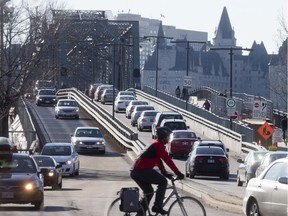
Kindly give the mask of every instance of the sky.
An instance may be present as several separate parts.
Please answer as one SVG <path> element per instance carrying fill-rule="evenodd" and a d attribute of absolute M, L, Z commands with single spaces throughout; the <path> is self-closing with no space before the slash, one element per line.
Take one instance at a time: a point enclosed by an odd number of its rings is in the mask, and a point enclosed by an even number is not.
<path fill-rule="evenodd" d="M 198 31 L 208 32 L 208 40 L 212 41 L 215 30 L 218 26 L 223 9 L 226 6 L 232 27 L 234 28 L 237 45 L 246 48 L 250 48 L 255 40 L 257 44 L 263 42 L 269 54 L 278 53 L 278 49 L 282 42 L 280 35 L 277 30 L 282 29 L 280 19 L 285 19 L 288 27 L 288 0 L 197 0 L 179 0 L 175 1 L 169 0 L 59 0 L 56 2 L 66 2 L 68 8 L 78 10 L 111 10 L 114 16 L 122 12 L 127 13 L 138 14 L 146 18 L 161 19 L 164 25 L 170 25 L 174 26 L 178 29 L 184 29 Z"/>

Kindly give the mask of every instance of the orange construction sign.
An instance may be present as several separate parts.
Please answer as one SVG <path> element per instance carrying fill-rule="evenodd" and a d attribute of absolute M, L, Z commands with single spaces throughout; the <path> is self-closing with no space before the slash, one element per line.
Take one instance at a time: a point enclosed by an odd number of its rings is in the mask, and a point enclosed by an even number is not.
<path fill-rule="evenodd" d="M 267 140 L 271 137 L 274 132 L 274 129 L 266 122 L 257 130 L 260 135 L 266 140 Z"/>

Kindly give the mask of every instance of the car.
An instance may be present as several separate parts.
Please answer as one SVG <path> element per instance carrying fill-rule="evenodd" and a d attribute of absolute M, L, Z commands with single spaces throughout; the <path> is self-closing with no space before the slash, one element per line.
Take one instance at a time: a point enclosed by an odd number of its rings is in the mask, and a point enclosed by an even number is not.
<path fill-rule="evenodd" d="M 92 153 L 97 152 L 103 154 L 105 154 L 106 148 L 106 143 L 103 135 L 98 127 L 77 127 L 71 137 L 71 142 L 75 147 L 76 151 L 79 153 Z"/>
<path fill-rule="evenodd" d="M 169 128 L 172 130 L 170 131 L 177 130 L 185 130 L 189 129 L 189 126 L 187 126 L 185 120 L 181 119 L 163 119 L 160 125 L 160 127 L 164 127 L 164 126 Z"/>
<path fill-rule="evenodd" d="M 103 93 L 101 94 L 100 101 L 103 105 L 104 104 L 108 102 L 114 102 L 114 98 L 115 98 L 119 91 L 116 89 L 114 89 L 114 96 L 113 93 L 113 87 L 112 89 L 110 88 L 106 88 L 108 89 L 104 89 Z"/>
<path fill-rule="evenodd" d="M 254 215 L 269 216 L 273 215 L 282 216 L 287 216 L 288 190 L 288 158 L 282 158 L 276 160 L 269 165 L 259 176 L 252 179 L 248 182 L 243 200 L 243 211 L 245 215 Z"/>
<path fill-rule="evenodd" d="M 55 91 L 56 93 L 56 88 L 52 80 L 36 80 L 34 88 L 34 95 L 37 95 L 37 92 L 41 89 L 50 89 Z"/>
<path fill-rule="evenodd" d="M 171 156 L 172 157 L 176 155 L 179 156 L 188 156 L 191 151 L 195 141 L 196 141 L 201 138 L 196 136 L 196 135 L 193 131 L 189 130 L 173 130 L 171 134 L 168 142 L 166 145 L 166 150 L 170 157 Z"/>
<path fill-rule="evenodd" d="M 0 176 L 1 174 L 0 183 L 0 189 L 1 193 L 0 204 L 30 204 L 34 205 L 34 208 L 38 210 L 42 209 L 44 205 L 44 188 L 42 176 L 40 170 L 32 156 L 22 153 L 14 153 L 5 155 L 8 157 L 0 157 Z"/>
<path fill-rule="evenodd" d="M 155 118 L 155 120 L 152 125 L 152 139 L 155 139 L 157 136 L 157 127 L 159 127 L 163 119 L 184 119 L 183 115 L 181 113 L 172 111 L 164 111 L 157 113 L 157 114 Z"/>
<path fill-rule="evenodd" d="M 159 111 L 153 110 L 146 110 L 142 112 L 141 113 L 137 121 L 137 129 L 140 131 L 147 130 L 151 130 L 153 122 L 154 122 L 155 118 L 157 113 L 159 113 Z"/>
<path fill-rule="evenodd" d="M 228 180 L 229 178 L 229 160 L 226 155 L 222 148 L 217 146 L 199 146 L 195 148 L 194 148 L 190 154 L 189 154 L 188 158 L 185 163 L 185 171 L 186 177 L 194 178 L 196 175 L 199 176 L 218 176 L 223 179 Z"/>
<path fill-rule="evenodd" d="M 114 110 L 116 113 L 120 112 L 124 112 L 126 111 L 126 107 L 127 107 L 130 101 L 135 100 L 135 97 L 134 96 L 126 95 L 122 95 L 120 96 L 115 99 L 114 106 Z"/>
<path fill-rule="evenodd" d="M 94 95 L 96 90 L 98 86 L 102 85 L 102 83 L 94 83 L 90 85 L 88 92 L 88 96 L 92 99 L 94 98 Z"/>
<path fill-rule="evenodd" d="M 62 165 L 56 162 L 54 158 L 52 156 L 44 155 L 33 155 L 33 157 L 41 171 L 41 172 L 43 175 L 43 179 L 44 187 L 49 186 L 51 186 L 53 190 L 61 189 L 62 187 Z"/>
<path fill-rule="evenodd" d="M 136 105 L 148 105 L 148 102 L 143 100 L 132 100 L 132 102 L 131 100 L 126 108 L 126 113 L 125 111 L 126 115 L 125 114 L 126 118 L 131 119 L 131 114 Z"/>
<path fill-rule="evenodd" d="M 268 166 L 274 161 L 278 159 L 288 157 L 288 151 L 271 151 L 273 152 L 268 152 L 261 161 L 260 165 L 259 166 L 256 170 L 255 175 L 256 177 L 260 175 L 264 169 Z"/>
<path fill-rule="evenodd" d="M 229 150 L 221 140 L 204 140 L 198 139 L 200 140 L 195 141 L 193 147 L 194 148 L 196 148 L 198 146 L 217 146 L 222 148 L 225 153 L 228 159 L 229 157 L 229 153 L 228 155 Z"/>
<path fill-rule="evenodd" d="M 17 145 L 13 143 L 11 139 L 6 137 L 1 137 L 0 135 L 0 158 L 3 153 L 4 155 L 10 153 L 14 153 L 12 152 L 16 153 L 18 152 Z"/>
<path fill-rule="evenodd" d="M 124 91 L 129 91 L 134 93 L 134 97 L 136 94 L 136 89 L 134 88 L 129 88 Z"/>
<path fill-rule="evenodd" d="M 134 92 L 130 91 L 119 91 L 117 95 L 117 97 L 124 95 L 134 96 L 136 99 L 136 94 L 135 96 Z"/>
<path fill-rule="evenodd" d="M 55 107 L 55 117 L 56 119 L 63 118 L 72 118 L 79 119 L 79 107 L 77 101 L 73 99 L 59 99 Z"/>
<path fill-rule="evenodd" d="M 242 159 L 238 159 L 237 162 L 240 163 L 237 170 L 237 186 L 242 186 L 244 182 L 247 185 L 250 180 L 256 176 L 255 173 L 265 155 L 269 151 L 264 150 L 262 151 L 250 151 L 246 156 L 244 160 L 244 162 Z"/>
<path fill-rule="evenodd" d="M 75 149 L 74 145 L 70 143 L 55 142 L 53 143 L 46 143 L 43 147 L 40 153 L 40 155 L 49 155 L 53 157 L 57 163 L 61 164 L 62 166 L 62 174 L 64 175 L 77 176 L 79 175 L 80 165 L 79 156 Z"/>
<path fill-rule="evenodd" d="M 135 105 L 135 106 L 132 113 L 131 114 L 131 124 L 132 126 L 136 126 L 137 125 L 137 121 L 141 113 L 142 112 L 146 110 L 155 110 L 155 108 L 151 105 Z"/>
<path fill-rule="evenodd" d="M 35 102 L 37 106 L 39 106 L 45 104 L 52 105 L 50 104 L 55 105 L 57 102 L 57 96 L 55 90 L 51 89 L 40 89 L 37 91 L 36 98 Z"/>
<path fill-rule="evenodd" d="M 103 85 L 99 85 L 96 90 L 94 94 L 94 99 L 95 101 L 99 101 L 101 98 L 102 92 L 103 94 L 104 89 L 111 88 L 109 89 L 113 89 L 113 85 L 109 84 L 101 84 Z"/>

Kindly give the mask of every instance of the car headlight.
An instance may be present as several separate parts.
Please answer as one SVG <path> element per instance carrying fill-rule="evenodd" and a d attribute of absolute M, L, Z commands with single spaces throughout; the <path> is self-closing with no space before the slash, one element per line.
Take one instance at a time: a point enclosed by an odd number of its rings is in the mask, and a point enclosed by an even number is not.
<path fill-rule="evenodd" d="M 68 165 L 74 164 L 72 163 L 74 162 L 70 159 L 71 160 L 67 160 L 66 163 Z"/>
<path fill-rule="evenodd" d="M 48 174 L 49 177 L 53 177 L 55 173 L 54 174 L 54 170 L 50 170 Z"/>
<path fill-rule="evenodd" d="M 105 145 L 105 141 L 100 141 L 96 142 L 96 144 L 100 144 Z"/>
<path fill-rule="evenodd" d="M 79 109 L 76 109 L 75 112 L 79 112 Z"/>
<path fill-rule="evenodd" d="M 33 190 L 38 187 L 39 187 L 39 185 L 37 181 L 32 181 L 34 182 L 30 182 L 26 183 L 24 187 L 25 187 L 25 190 L 29 191 Z"/>
<path fill-rule="evenodd" d="M 75 144 L 80 144 L 81 145 L 85 143 L 82 141 L 76 141 Z"/>

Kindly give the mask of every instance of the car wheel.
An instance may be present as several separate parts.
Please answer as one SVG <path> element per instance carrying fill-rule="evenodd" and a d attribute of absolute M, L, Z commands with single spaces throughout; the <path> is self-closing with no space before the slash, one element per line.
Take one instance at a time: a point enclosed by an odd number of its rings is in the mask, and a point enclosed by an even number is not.
<path fill-rule="evenodd" d="M 195 175 L 193 171 L 189 171 L 189 176 L 192 180 L 195 176 Z"/>
<path fill-rule="evenodd" d="M 225 180 L 229 180 L 229 173 L 226 174 L 220 177 L 223 178 Z"/>
<path fill-rule="evenodd" d="M 251 200 L 248 206 L 247 212 L 247 216 L 260 216 L 259 207 L 257 202 L 254 198 L 253 200 Z"/>
<path fill-rule="evenodd" d="M 143 131 L 142 127 L 138 127 L 138 128 L 140 132 Z"/>
<path fill-rule="evenodd" d="M 58 185 L 58 189 L 62 189 L 62 179 L 61 181 Z"/>
<path fill-rule="evenodd" d="M 59 118 L 56 114 L 55 117 L 56 119 L 60 119 Z"/>
<path fill-rule="evenodd" d="M 33 203 L 34 205 L 34 209 L 39 210 L 41 210 L 44 206 L 44 199 L 41 200 Z"/>
<path fill-rule="evenodd" d="M 75 169 L 75 176 L 79 176 L 80 163 L 78 163 L 78 167 L 76 171 Z"/>
<path fill-rule="evenodd" d="M 237 186 L 243 186 L 243 183 L 240 179 L 240 177 L 238 173 L 237 176 Z"/>
<path fill-rule="evenodd" d="M 79 116 L 76 116 L 75 119 L 78 120 L 79 120 Z"/>

